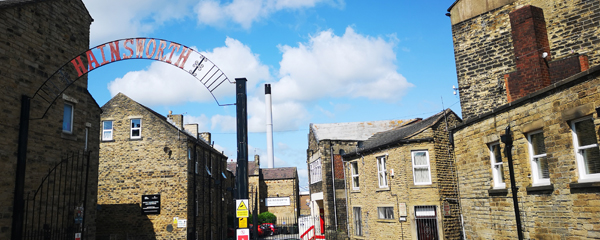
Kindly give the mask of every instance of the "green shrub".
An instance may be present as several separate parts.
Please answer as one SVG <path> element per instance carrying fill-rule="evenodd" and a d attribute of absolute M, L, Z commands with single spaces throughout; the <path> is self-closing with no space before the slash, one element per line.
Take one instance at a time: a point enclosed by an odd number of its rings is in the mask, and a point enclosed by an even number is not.
<path fill-rule="evenodd" d="M 267 212 L 263 212 L 258 215 L 258 220 L 260 224 L 265 223 L 276 223 L 276 217 L 273 213 Z"/>

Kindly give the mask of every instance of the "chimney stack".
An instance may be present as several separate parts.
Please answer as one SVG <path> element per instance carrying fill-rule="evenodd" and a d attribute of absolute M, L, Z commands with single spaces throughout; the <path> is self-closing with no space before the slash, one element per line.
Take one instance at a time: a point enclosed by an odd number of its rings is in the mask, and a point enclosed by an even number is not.
<path fill-rule="evenodd" d="M 198 124 L 185 124 L 184 126 L 184 130 L 185 130 L 193 136 L 198 139 Z"/>
<path fill-rule="evenodd" d="M 514 52 L 516 63 L 516 72 L 505 75 L 505 82 L 508 102 L 511 102 L 548 86 L 551 84 L 549 63 L 551 60 L 551 56 L 543 10 L 534 6 L 528 5 L 509 13 Z"/>
<path fill-rule="evenodd" d="M 199 134 L 201 138 L 205 140 L 210 146 L 211 142 L 211 133 L 209 132 L 203 132 Z"/>
<path fill-rule="evenodd" d="M 173 115 L 171 110 L 170 112 L 169 110 L 169 114 L 167 116 L 168 119 L 174 123 L 177 128 L 182 129 L 183 129 L 184 125 L 183 124 L 183 115 L 181 114 L 177 114 Z"/>
<path fill-rule="evenodd" d="M 267 144 L 267 151 L 268 157 L 267 161 L 268 165 L 268 168 L 274 168 L 274 158 L 273 141 L 273 137 L 272 114 L 272 108 L 271 89 L 271 85 L 269 84 L 265 84 L 265 92 L 266 114 L 266 122 Z"/>

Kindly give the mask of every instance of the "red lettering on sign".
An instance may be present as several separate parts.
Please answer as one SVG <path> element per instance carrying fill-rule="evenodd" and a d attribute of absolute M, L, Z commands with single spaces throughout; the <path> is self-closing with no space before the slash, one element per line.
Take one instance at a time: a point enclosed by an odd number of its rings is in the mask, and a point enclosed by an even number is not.
<path fill-rule="evenodd" d="M 183 69 L 184 65 L 186 62 L 188 58 L 192 51 L 191 49 L 184 47 L 182 50 L 181 54 L 180 54 L 178 59 L 175 65 L 178 66 Z M 187 49 L 187 54 L 186 52 Z M 181 65 L 180 63 L 181 61 Z"/>
<path fill-rule="evenodd" d="M 165 61 L 168 63 L 172 63 L 171 60 L 173 55 L 177 50 L 178 52 L 181 45 L 176 43 L 171 42 L 168 47 L 170 50 L 173 45 L 173 48 L 171 52 L 170 53 L 169 58 Z M 177 47 L 176 49 L 174 48 Z"/>
<path fill-rule="evenodd" d="M 98 67 L 102 66 L 97 62 L 96 58 L 93 53 L 92 50 L 89 50 L 85 53 L 87 54 L 88 64 L 88 71 L 90 71 L 97 67 Z M 95 62 L 96 66 L 94 67 L 93 65 Z"/>
<path fill-rule="evenodd" d="M 117 61 L 121 60 L 120 53 L 119 44 L 119 40 L 112 42 L 109 43 L 111 55 L 111 62 Z"/>
<path fill-rule="evenodd" d="M 105 55 L 103 49 L 106 45 L 107 44 L 102 44 L 104 45 L 99 45 L 98 48 L 98 50 L 99 48 L 102 55 L 102 60 L 101 65 L 103 65 L 109 62 L 107 61 L 106 60 Z"/>
<path fill-rule="evenodd" d="M 150 40 L 147 45 L 145 50 L 146 56 L 148 59 L 153 58 L 151 57 L 155 54 L 157 46 L 155 40 L 156 39 L 150 39 Z M 153 53 L 149 53 L 150 45 L 152 44 L 154 46 L 152 52 Z"/>
<path fill-rule="evenodd" d="M 137 39 L 136 40 L 136 56 L 137 58 L 141 58 L 143 57 L 145 41 L 147 39 L 139 38 Z"/>
<path fill-rule="evenodd" d="M 134 40 L 132 39 L 128 39 L 126 40 L 125 40 L 124 44 L 124 48 L 130 52 L 130 54 L 128 55 L 123 54 L 123 59 L 128 59 L 132 57 L 134 53 L 133 49 L 126 44 L 129 43 L 133 45 Z"/>
<path fill-rule="evenodd" d="M 78 56 L 72 60 L 71 61 L 71 62 L 76 70 L 78 74 L 78 77 L 80 77 L 84 74 L 87 73 L 87 68 L 85 68 L 83 63 L 81 59 L 81 56 Z"/>
<path fill-rule="evenodd" d="M 164 61 L 166 57 L 167 56 L 163 56 L 165 48 L 167 47 L 166 41 L 162 40 L 160 40 L 158 48 L 158 53 L 155 55 L 155 59 L 162 61 Z"/>

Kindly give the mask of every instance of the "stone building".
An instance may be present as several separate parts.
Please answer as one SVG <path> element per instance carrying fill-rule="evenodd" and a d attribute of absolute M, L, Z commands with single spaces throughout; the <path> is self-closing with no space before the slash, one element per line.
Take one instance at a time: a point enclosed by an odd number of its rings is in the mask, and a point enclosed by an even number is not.
<path fill-rule="evenodd" d="M 458 192 L 452 147 L 449 140 L 449 128 L 461 123 L 461 120 L 452 110 L 448 109 L 426 119 L 376 134 L 364 141 L 362 147 L 343 155 L 348 209 L 349 235 L 351 239 L 461 239 L 460 207 L 458 201 Z"/>
<path fill-rule="evenodd" d="M 287 223 L 295 223 L 300 211 L 299 192 L 299 181 L 296 167 L 264 168 L 260 169 L 260 159 L 258 155 L 255 155 L 255 161 L 248 161 L 249 205 L 250 212 L 254 210 L 256 205 L 258 214 L 265 212 L 273 213 L 278 219 L 278 224 Z M 231 172 L 236 173 L 237 162 L 229 162 L 227 167 Z M 255 204 L 258 198 L 259 204 Z"/>
<path fill-rule="evenodd" d="M 310 215 L 310 192 L 308 191 L 300 191 L 299 196 L 300 194 L 299 206 L 300 204 L 300 216 L 306 216 Z"/>
<path fill-rule="evenodd" d="M 342 232 L 345 236 L 347 228 L 346 199 L 344 184 L 344 174 L 341 154 L 353 151 L 358 147 L 362 147 L 363 142 L 376 133 L 388 130 L 418 121 L 415 119 L 409 120 L 393 120 L 362 122 L 319 124 L 310 124 L 308 138 L 307 161 L 309 173 L 309 184 L 311 216 L 322 219 L 325 230 L 318 228 L 317 234 L 325 234 L 326 231 L 333 232 Z"/>
<path fill-rule="evenodd" d="M 600 69 L 599 38 L 600 0 L 565 1 L 561 0 L 513 0 L 491 1 L 458 0 L 448 10 L 451 18 L 460 97 L 464 122 L 453 130 L 462 210 L 467 239 L 516 239 L 521 235 L 526 239 L 600 239 L 600 155 L 598 147 L 600 124 Z M 510 183 L 513 176 L 515 184 Z M 514 173 L 510 168 L 512 162 Z"/>
<path fill-rule="evenodd" d="M 98 239 L 118 239 L 125 238 L 148 239 L 225 239 L 228 226 L 233 224 L 233 203 L 232 190 L 234 185 L 233 174 L 226 169 L 226 156 L 212 147 L 209 133 L 198 134 L 198 124 L 183 124 L 183 115 L 174 115 L 170 113 L 165 117 L 150 109 L 119 93 L 102 107 L 101 124 L 100 161 L 98 191 Z"/>
<path fill-rule="evenodd" d="M 0 127 L 0 177 L 0 192 L 0 239 L 10 239 L 19 235 L 28 236 L 45 234 L 74 236 L 75 232 L 82 233 L 88 239 L 94 239 L 97 182 L 99 117 L 101 110 L 88 91 L 87 76 L 76 79 L 58 78 L 55 72 L 74 57 L 88 49 L 90 25 L 92 18 L 81 0 L 7 0 L 0 2 L 0 99 L 1 122 Z M 19 132 L 28 126 L 28 137 L 19 145 Z M 30 103 L 29 116 L 21 117 L 24 100 Z M 75 70 L 65 70 L 60 74 L 77 76 Z M 81 167 L 67 171 L 66 167 L 76 163 Z M 24 147 L 27 156 L 19 154 L 19 146 Z M 54 84 L 53 88 L 42 88 L 45 82 Z M 79 185 L 64 186 L 68 182 L 77 182 Z M 40 209 L 40 204 L 48 205 L 52 208 Z M 30 118 L 29 124 L 19 122 Z M 71 201 L 65 201 L 65 196 L 71 197 Z M 75 190 L 79 190 L 81 194 L 74 195 Z M 74 181 L 76 175 L 81 181 Z"/>

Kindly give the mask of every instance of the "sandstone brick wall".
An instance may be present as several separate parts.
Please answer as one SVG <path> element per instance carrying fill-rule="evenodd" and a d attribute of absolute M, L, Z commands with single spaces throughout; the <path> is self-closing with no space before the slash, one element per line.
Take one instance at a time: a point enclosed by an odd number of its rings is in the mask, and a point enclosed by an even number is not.
<path fill-rule="evenodd" d="M 142 195 L 161 194 L 161 213 L 157 215 L 144 215 L 140 214 L 120 215 L 118 220 L 108 212 L 99 211 L 98 235 L 108 239 L 112 235 L 148 236 L 152 235 L 159 239 L 187 238 L 195 226 L 199 236 L 221 238 L 226 230 L 227 218 L 233 210 L 232 195 L 225 190 L 232 185 L 232 175 L 224 179 L 223 174 L 229 175 L 225 168 L 226 157 L 203 142 L 190 137 L 167 122 L 165 118 L 140 105 L 122 94 L 118 94 L 103 106 L 102 121 L 113 120 L 113 140 L 101 142 L 98 203 L 102 209 L 108 209 L 140 206 Z M 130 118 L 142 118 L 141 139 L 130 139 Z M 149 221 L 153 227 L 144 232 L 127 226 L 143 225 Z M 187 219 L 187 227 L 181 228 L 174 224 L 174 218 Z M 115 220 L 122 221 L 123 225 L 110 225 Z M 194 201 L 194 188 L 199 202 Z M 170 225 L 174 228 L 170 233 L 166 228 Z M 198 165 L 196 172 L 196 161 Z"/>
<path fill-rule="evenodd" d="M 336 229 L 346 235 L 347 226 L 346 197 L 344 187 L 343 173 L 340 169 L 339 163 L 336 170 L 335 164 L 333 168 L 334 172 L 332 174 L 332 155 L 339 155 L 340 151 L 345 152 L 355 151 L 358 141 L 331 140 L 325 140 L 317 141 L 311 128 L 309 135 L 309 139 L 307 154 L 307 165 L 310 170 L 310 161 L 313 156 L 319 155 L 321 158 L 322 181 L 309 185 L 310 192 L 311 194 L 323 192 L 323 206 L 326 225 L 331 229 Z M 310 182 L 310 172 L 309 174 L 309 184 Z M 337 221 L 337 227 L 334 225 Z M 332 180 L 335 175 L 335 180 Z"/>
<path fill-rule="evenodd" d="M 580 54 L 588 55 L 591 66 L 597 65 L 600 61 L 600 56 L 598 50 L 600 41 L 598 34 L 600 30 L 598 22 L 600 15 L 598 0 L 573 1 L 561 0 L 519 0 L 517 1 L 505 1 L 507 4 L 468 19 L 456 23 L 452 25 L 454 47 L 459 89 L 463 119 L 468 119 L 487 112 L 497 106 L 507 103 L 504 75 L 515 71 L 515 62 L 509 17 L 509 12 L 525 5 L 532 5 L 543 9 L 547 30 L 551 56 L 554 61 Z M 454 8 L 461 8 L 460 3 Z M 453 9 L 454 12 L 461 9 Z"/>
<path fill-rule="evenodd" d="M 0 197 L 0 239 L 10 239 L 17 156 L 17 147 L 22 94 L 31 97 L 35 92 L 50 75 L 73 57 L 87 49 L 89 44 L 89 29 L 91 18 L 80 0 L 50 0 L 16 4 L 4 3 L 0 5 L 0 86 L 0 111 L 3 117 L 0 126 L 0 176 L 0 190 L 4 193 Z M 25 194 L 34 192 L 41 183 L 42 178 L 47 175 L 49 170 L 69 152 L 82 152 L 84 148 L 86 123 L 90 123 L 87 148 L 91 151 L 89 187 L 86 220 L 89 239 L 93 239 L 95 228 L 95 210 L 97 182 L 98 146 L 99 107 L 87 91 L 87 77 L 84 76 L 67 89 L 50 108 L 43 119 L 30 121 L 25 181 Z M 75 100 L 74 109 L 73 134 L 62 133 L 63 106 L 65 102 L 63 95 L 71 101 Z M 40 102 L 32 101 L 31 106 L 32 116 L 40 117 L 39 113 L 46 110 Z"/>
<path fill-rule="evenodd" d="M 504 106 L 495 110 L 496 114 L 490 115 L 459 128 L 454 134 L 461 202 L 466 231 L 468 239 L 513 239 L 517 237 L 508 166 L 504 166 L 506 190 L 492 190 L 492 172 L 488 147 L 490 143 L 498 142 L 506 127 L 510 125 L 514 142 L 512 151 L 524 237 L 528 239 L 591 239 L 600 237 L 600 231 L 594 226 L 600 226 L 600 197 L 598 193 L 598 183 L 579 183 L 578 171 L 570 122 L 583 116 L 593 116 L 596 134 L 599 140 L 600 120 L 595 110 L 600 104 L 600 73 L 597 67 L 591 69 L 588 76 L 584 73 L 568 79 L 555 88 L 546 89 L 534 97 L 519 100 L 511 106 Z M 532 186 L 531 165 L 526 134 L 538 130 L 543 130 L 551 185 L 540 188 Z M 506 154 L 502 153 L 503 163 L 507 162 Z"/>
<path fill-rule="evenodd" d="M 267 189 L 265 198 L 272 197 L 290 197 L 290 206 L 275 206 L 271 207 L 265 206 L 265 210 L 274 214 L 281 219 L 287 219 L 288 222 L 294 221 L 295 223 L 300 210 L 298 194 L 298 179 L 279 179 L 275 180 L 264 180 Z"/>
<path fill-rule="evenodd" d="M 417 229 L 415 215 L 415 206 L 435 206 L 437 229 L 440 239 L 461 239 L 460 209 L 457 202 L 458 196 L 452 153 L 446 129 L 446 120 L 436 123 L 436 124 L 410 139 L 424 139 L 431 138 L 431 141 L 406 143 L 383 149 L 370 152 L 344 160 L 357 163 L 359 171 L 359 190 L 353 190 L 352 185 L 351 169 L 349 165 L 346 166 L 346 187 L 349 191 L 348 200 L 350 235 L 351 239 L 417 239 Z M 414 185 L 412 159 L 411 152 L 415 150 L 427 150 L 429 155 L 431 180 L 433 184 L 427 185 Z M 388 188 L 379 188 L 376 157 L 387 155 L 386 163 L 388 174 Z M 362 214 L 362 222 L 363 236 L 356 236 L 354 222 L 353 207 L 360 207 Z M 377 207 L 394 207 L 394 220 L 379 219 Z M 450 127 L 457 125 L 460 121 L 455 115 L 449 114 L 447 121 Z M 444 202 L 450 202 L 451 215 L 445 216 L 442 208 Z M 399 216 L 401 203 L 405 204 L 407 216 Z M 406 221 L 399 221 L 401 217 L 405 217 Z M 393 169 L 395 176 L 390 176 Z"/>

